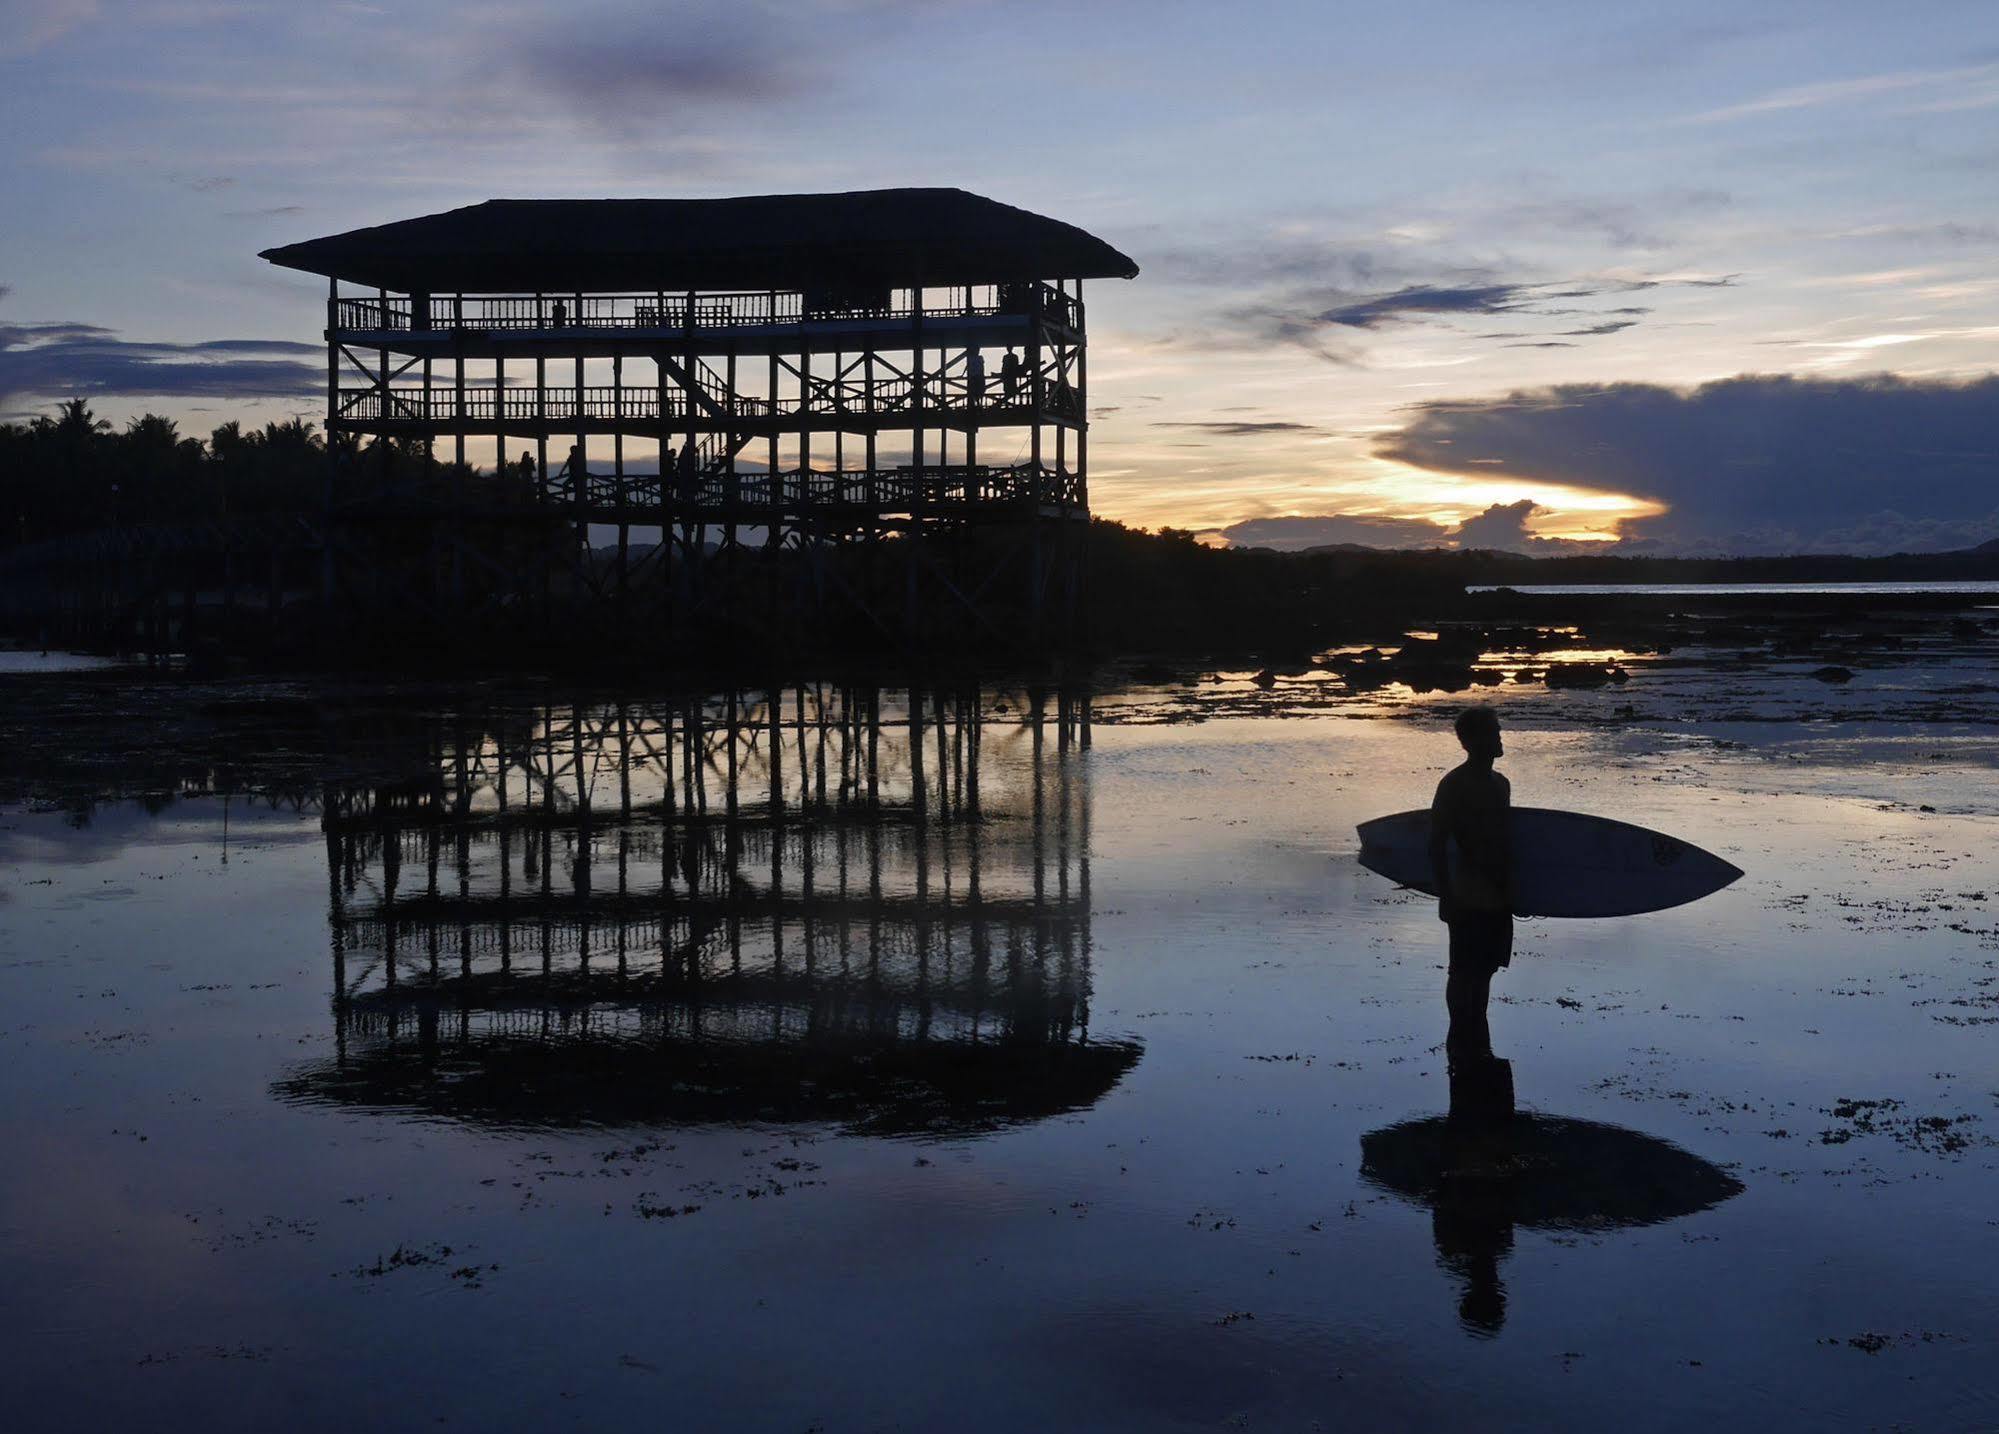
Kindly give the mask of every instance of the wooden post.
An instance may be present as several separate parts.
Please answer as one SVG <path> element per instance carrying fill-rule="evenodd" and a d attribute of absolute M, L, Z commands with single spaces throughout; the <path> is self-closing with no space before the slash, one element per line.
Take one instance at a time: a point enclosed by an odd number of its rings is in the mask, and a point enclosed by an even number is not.
<path fill-rule="evenodd" d="M 552 493 L 552 478 L 548 457 L 548 432 L 546 346 L 540 334 L 544 324 L 544 294 L 536 292 L 531 319 L 535 365 L 534 425 L 537 502 L 548 503 Z M 555 529 L 552 522 L 547 528 L 537 523 L 536 529 L 539 588 L 540 626 L 545 637 L 552 632 L 554 607 L 554 554 L 549 550 L 555 543 Z"/>
<path fill-rule="evenodd" d="M 802 504 L 807 501 L 811 482 L 811 428 L 813 416 L 811 340 L 802 315 L 798 365 L 800 389 L 797 485 L 792 496 L 793 504 Z M 773 561 L 778 556 L 782 542 L 782 509 L 778 493 L 773 491 L 770 528 L 767 539 Z M 777 577 L 773 570 L 773 583 Z"/>
<path fill-rule="evenodd" d="M 912 346 L 910 412 L 912 423 L 912 466 L 917 472 L 917 481 L 920 486 L 925 454 L 923 421 L 926 374 L 923 335 L 924 293 L 921 285 L 913 285 L 912 290 Z"/>
<path fill-rule="evenodd" d="M 589 500 L 587 477 L 588 468 L 587 437 L 585 430 L 585 361 L 580 340 L 574 362 L 573 404 L 576 427 L 574 458 L 570 465 L 571 494 L 576 524 L 576 559 L 587 580 L 594 584 L 589 540 L 587 511 Z M 581 321 L 582 297 L 576 294 L 571 321 L 572 327 Z"/>
<path fill-rule="evenodd" d="M 549 480 L 549 469 L 547 457 L 546 362 L 544 346 L 538 340 L 535 344 L 535 417 L 537 481 L 545 498 Z M 534 297 L 534 313 L 531 321 L 538 332 L 541 328 L 543 295 L 538 292 Z M 544 562 L 543 569 L 545 576 L 547 570 Z"/>
<path fill-rule="evenodd" d="M 781 370 L 776 344 L 773 337 L 769 358 L 768 378 L 771 407 L 769 432 L 767 442 L 767 496 L 774 509 L 783 484 L 779 469 L 778 404 Z M 771 318 L 774 329 L 778 309 L 779 295 L 774 289 L 769 296 Z M 800 322 L 801 348 L 803 344 L 804 319 L 803 300 L 801 295 Z"/>
<path fill-rule="evenodd" d="M 463 319 L 463 293 L 453 295 L 454 403 L 454 461 L 461 470 L 466 465 L 465 390 L 464 358 L 465 334 Z"/>
<path fill-rule="evenodd" d="M 913 639 L 918 627 L 919 597 L 918 547 L 923 540 L 924 512 L 927 505 L 923 419 L 925 378 L 923 339 L 924 292 L 920 282 L 912 284 L 912 326 L 911 413 L 912 428 L 910 521 L 906 534 L 904 613 L 903 627 L 905 639 Z"/>
<path fill-rule="evenodd" d="M 624 465 L 624 446 L 625 410 L 622 345 L 613 349 L 613 383 L 615 422 L 613 442 L 614 494 L 617 507 L 616 622 L 621 635 L 626 632 L 628 619 L 629 504 Z"/>
<path fill-rule="evenodd" d="M 1066 338 L 1057 347 L 1057 380 L 1055 386 L 1056 393 L 1060 393 L 1069 376 L 1069 367 L 1072 351 Z M 1066 472 L 1068 422 L 1059 420 L 1056 426 L 1056 468 L 1058 475 Z M 1066 281 L 1057 280 L 1057 293 L 1066 296 Z"/>
<path fill-rule="evenodd" d="M 326 336 L 328 346 L 327 361 L 327 395 L 329 423 L 339 410 L 338 370 L 339 348 L 339 280 L 329 277 Z"/>
<path fill-rule="evenodd" d="M 440 523 L 454 520 L 454 515 L 440 513 L 434 486 L 433 359 L 427 349 L 421 359 L 422 400 L 420 409 L 424 433 L 420 456 L 414 460 L 420 464 L 419 475 L 425 519 L 429 598 L 434 611 L 439 605 L 444 587 L 440 538 Z M 428 298 L 412 294 L 410 299 L 412 330 L 416 328 L 419 304 L 425 306 L 426 327 Z"/>
<path fill-rule="evenodd" d="M 321 543 L 319 608 L 323 639 L 330 639 L 332 632 L 335 572 L 333 525 L 334 495 L 334 460 L 329 451 L 323 495 Z M 338 412 L 339 315 L 340 305 L 338 279 L 329 278 L 327 335 L 328 431 L 325 436 L 330 450 L 333 437 L 332 425 Z"/>
<path fill-rule="evenodd" d="M 1073 593 L 1070 616 L 1074 637 L 1079 646 L 1087 647 L 1089 639 L 1089 572 L 1090 526 L 1087 468 L 1087 439 L 1090 417 L 1087 395 L 1087 343 L 1082 294 L 1082 279 L 1077 279 L 1074 312 L 1076 377 L 1075 390 L 1078 408 L 1075 477 L 1076 512 L 1070 521 L 1077 525 L 1078 548 L 1073 561 Z M 1088 748 L 1090 736 L 1088 700 L 1086 696 L 1083 711 L 1082 741 Z"/>
<path fill-rule="evenodd" d="M 1078 410 L 1076 449 L 1076 489 L 1083 507 L 1087 510 L 1087 438 L 1090 414 L 1087 398 L 1087 342 L 1083 323 L 1082 282 L 1079 278 L 1076 282 L 1075 314 L 1078 337 L 1075 342 L 1075 362 L 1076 370 L 1075 393 Z"/>
<path fill-rule="evenodd" d="M 674 562 L 675 525 L 681 518 L 678 502 L 667 380 L 667 353 L 664 345 L 665 311 L 664 290 L 655 293 L 656 313 L 655 326 L 662 336 L 654 346 L 656 420 L 654 428 L 658 451 L 656 463 L 658 508 L 660 516 L 659 558 L 661 565 L 659 580 L 666 608 L 666 624 L 670 632 L 677 619 L 676 585 L 685 569 L 685 553 L 681 562 Z"/>
<path fill-rule="evenodd" d="M 458 292 L 452 298 L 454 374 L 454 470 L 452 478 L 452 504 L 455 514 L 455 529 L 450 562 L 451 605 L 454 612 L 462 612 L 465 600 L 463 547 L 466 541 L 466 488 L 467 466 L 466 439 L 465 332 L 463 321 L 463 294 Z"/>
<path fill-rule="evenodd" d="M 1037 490 L 1042 462 L 1041 401 L 1042 330 L 1039 285 L 1037 281 L 1028 289 L 1031 297 L 1029 334 L 1023 378 L 1028 387 L 1027 398 L 1031 421 L 1030 452 Z"/>

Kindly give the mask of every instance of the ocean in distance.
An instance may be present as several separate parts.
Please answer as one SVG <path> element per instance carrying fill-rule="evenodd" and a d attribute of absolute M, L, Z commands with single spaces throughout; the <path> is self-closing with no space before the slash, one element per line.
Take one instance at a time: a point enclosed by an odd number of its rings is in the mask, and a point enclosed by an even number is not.
<path fill-rule="evenodd" d="M 1999 580 L 1949 581 L 1680 583 L 1638 584 L 1495 584 L 1467 585 L 1468 593 L 1508 591 L 1531 595 L 1782 596 L 1890 596 L 1999 594 Z"/>

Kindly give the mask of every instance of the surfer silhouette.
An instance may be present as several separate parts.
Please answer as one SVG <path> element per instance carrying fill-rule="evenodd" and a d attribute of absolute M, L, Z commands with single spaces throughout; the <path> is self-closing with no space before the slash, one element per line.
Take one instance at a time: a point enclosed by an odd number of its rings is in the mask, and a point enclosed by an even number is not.
<path fill-rule="evenodd" d="M 1441 779 L 1432 804 L 1429 854 L 1439 898 L 1439 915 L 1449 929 L 1449 962 L 1445 996 L 1450 1019 L 1445 1051 L 1453 1060 L 1486 1060 L 1492 1057 L 1487 1013 L 1492 975 L 1509 965 L 1513 941 L 1512 854 L 1509 832 L 1510 782 L 1493 768 L 1503 751 L 1499 720 L 1491 707 L 1478 706 L 1460 713 L 1454 727 L 1466 759 Z"/>

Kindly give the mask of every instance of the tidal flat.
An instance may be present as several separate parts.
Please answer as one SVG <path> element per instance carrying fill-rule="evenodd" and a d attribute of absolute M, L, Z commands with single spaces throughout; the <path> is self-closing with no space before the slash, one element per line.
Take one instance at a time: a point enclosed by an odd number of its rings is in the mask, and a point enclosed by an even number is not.
<path fill-rule="evenodd" d="M 1495 683 L 1470 694 L 1340 685 L 1337 666 L 1097 676 L 1087 687 L 782 685 L 723 694 L 265 682 L 187 684 L 121 672 L 5 677 L 6 806 L 0 809 L 0 1329 L 0 1401 L 16 1429 L 592 1428 L 641 1420 L 691 1429 L 1981 1428 L 1999 1411 L 1990 1340 L 1999 1318 L 1999 697 L 1991 639 L 1969 630 L 1955 647 L 1915 640 L 1829 685 L 1812 657 L 1615 653 L 1629 679 L 1591 692 Z M 1503 1171 L 1454 1172 L 1426 1141 L 1449 1102 L 1436 906 L 1357 867 L 1355 824 L 1426 802 L 1455 753 L 1448 716 L 1475 697 L 1498 701 L 1516 803 L 1587 810 L 1671 832 L 1743 867 L 1738 883 L 1698 904 L 1627 920 L 1524 922 L 1490 1020 L 1530 1132 Z"/>

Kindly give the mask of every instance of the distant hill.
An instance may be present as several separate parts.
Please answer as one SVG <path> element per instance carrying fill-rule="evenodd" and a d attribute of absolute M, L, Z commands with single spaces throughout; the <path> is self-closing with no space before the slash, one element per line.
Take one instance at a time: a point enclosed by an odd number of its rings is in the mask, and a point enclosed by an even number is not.
<path fill-rule="evenodd" d="M 1315 555 L 1409 553 L 1449 551 L 1455 550 L 1439 548 L 1419 549 L 1394 549 L 1350 542 L 1341 542 L 1314 546 L 1289 551 L 1298 556 Z"/>

